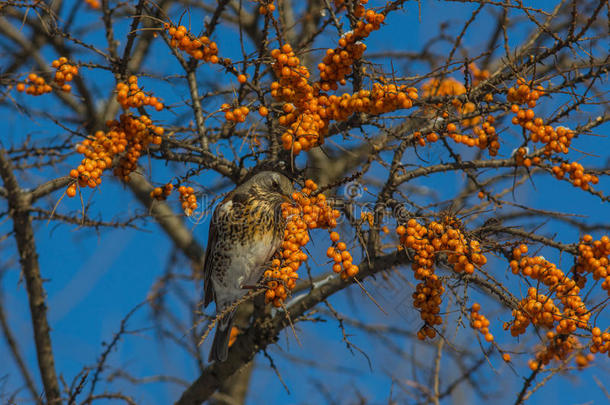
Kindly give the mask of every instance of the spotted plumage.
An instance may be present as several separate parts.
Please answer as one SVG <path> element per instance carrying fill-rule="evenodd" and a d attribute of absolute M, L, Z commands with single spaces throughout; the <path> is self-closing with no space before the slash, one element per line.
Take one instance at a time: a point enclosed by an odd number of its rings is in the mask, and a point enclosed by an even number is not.
<path fill-rule="evenodd" d="M 216 311 L 218 315 L 247 293 L 246 287 L 253 286 L 258 282 L 271 258 L 282 242 L 286 223 L 281 214 L 281 204 L 289 200 L 293 190 L 290 179 L 276 172 L 265 171 L 257 174 L 231 191 L 215 209 L 210 225 L 204 269 L 205 296 L 204 303 L 206 307 L 213 299 L 216 303 Z M 210 353 L 210 360 L 225 361 L 228 354 L 228 341 L 232 325 L 233 311 L 219 322 Z"/>

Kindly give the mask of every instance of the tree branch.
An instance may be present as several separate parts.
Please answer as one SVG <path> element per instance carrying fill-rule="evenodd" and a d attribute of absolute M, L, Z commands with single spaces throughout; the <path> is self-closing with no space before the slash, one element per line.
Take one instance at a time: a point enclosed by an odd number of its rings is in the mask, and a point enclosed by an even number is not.
<path fill-rule="evenodd" d="M 343 280 L 336 274 L 332 274 L 314 285 L 310 292 L 296 297 L 287 304 L 286 308 L 289 312 L 289 317 L 282 311 L 278 311 L 272 319 L 257 319 L 249 329 L 239 336 L 230 350 L 228 358 L 225 362 L 211 364 L 204 371 L 184 392 L 175 405 L 188 405 L 199 404 L 211 397 L 224 381 L 251 361 L 257 352 L 264 349 L 270 344 L 276 341 L 278 333 L 290 324 L 289 319 L 296 319 L 315 306 L 333 294 L 355 283 L 355 279 Z M 400 264 L 406 264 L 409 260 L 404 251 L 400 251 L 376 257 L 372 267 L 365 261 L 359 265 L 361 279 Z"/>
<path fill-rule="evenodd" d="M 56 374 L 50 334 L 50 329 L 47 318 L 46 295 L 44 289 L 38 261 L 33 229 L 29 213 L 30 197 L 20 189 L 9 159 L 4 149 L 0 149 L 0 176 L 8 193 L 8 199 L 9 211 L 13 219 L 13 227 L 19 253 L 21 266 L 26 282 L 39 368 L 48 403 L 53 405 L 62 404 L 58 381 Z"/>

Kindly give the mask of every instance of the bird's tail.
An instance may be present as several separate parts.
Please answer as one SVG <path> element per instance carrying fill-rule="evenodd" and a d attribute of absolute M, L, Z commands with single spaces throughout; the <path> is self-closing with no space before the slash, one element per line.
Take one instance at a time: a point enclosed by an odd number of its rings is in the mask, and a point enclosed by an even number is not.
<path fill-rule="evenodd" d="M 228 355 L 228 347 L 231 330 L 232 328 L 233 318 L 235 310 L 224 316 L 219 322 L 216 331 L 212 345 L 208 361 L 222 362 L 226 360 Z"/>

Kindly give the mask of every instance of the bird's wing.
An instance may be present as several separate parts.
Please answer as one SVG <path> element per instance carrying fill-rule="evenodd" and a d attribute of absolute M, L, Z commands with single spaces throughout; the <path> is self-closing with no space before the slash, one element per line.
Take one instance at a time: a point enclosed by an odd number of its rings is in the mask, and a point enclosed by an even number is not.
<path fill-rule="evenodd" d="M 214 288 L 212 284 L 211 278 L 217 264 L 215 258 L 215 250 L 217 247 L 218 233 L 223 232 L 229 232 L 230 226 L 227 222 L 231 220 L 232 215 L 223 215 L 222 211 L 230 210 L 234 202 L 241 202 L 247 200 L 247 195 L 238 188 L 230 192 L 215 209 L 211 219 L 208 236 L 208 243 L 206 249 L 206 253 L 204 265 L 204 307 L 207 307 L 211 301 L 215 299 L 214 292 Z"/>
<path fill-rule="evenodd" d="M 205 259 L 203 272 L 204 274 L 204 288 L 205 292 L 204 301 L 204 307 L 207 307 L 214 298 L 214 291 L 211 280 L 211 277 L 213 270 L 214 265 L 213 260 L 213 252 L 215 248 L 217 238 L 216 233 L 214 229 L 214 220 L 216 215 L 214 215 L 211 221 L 209 231 L 208 239 L 208 243 L 206 249 Z"/>
<path fill-rule="evenodd" d="M 204 268 L 204 307 L 207 307 L 212 300 L 214 300 L 214 290 L 211 279 L 216 264 L 214 259 L 215 255 L 215 251 L 217 243 L 219 230 L 218 227 L 222 227 L 220 209 L 225 202 L 224 199 L 215 209 L 210 222 L 208 237 L 208 243 L 206 249 Z"/>

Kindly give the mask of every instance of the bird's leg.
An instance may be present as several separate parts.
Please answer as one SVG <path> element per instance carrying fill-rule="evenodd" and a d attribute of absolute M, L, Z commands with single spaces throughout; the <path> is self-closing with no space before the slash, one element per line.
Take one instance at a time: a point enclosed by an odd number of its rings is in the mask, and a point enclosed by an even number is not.
<path fill-rule="evenodd" d="M 259 286 L 255 285 L 244 285 L 240 287 L 243 289 L 252 290 L 259 288 Z"/>

